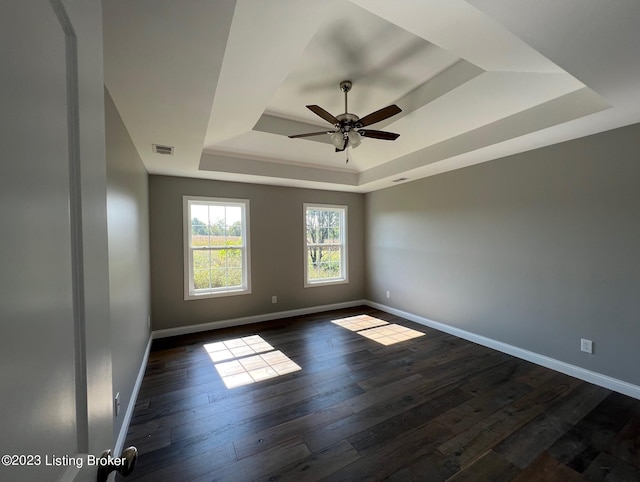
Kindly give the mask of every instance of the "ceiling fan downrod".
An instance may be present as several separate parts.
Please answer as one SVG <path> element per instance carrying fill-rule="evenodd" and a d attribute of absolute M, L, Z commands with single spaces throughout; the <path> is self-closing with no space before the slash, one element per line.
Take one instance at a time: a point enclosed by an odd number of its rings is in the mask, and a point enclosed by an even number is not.
<path fill-rule="evenodd" d="M 340 89 L 344 92 L 345 104 L 345 114 L 349 113 L 348 112 L 347 95 L 350 90 L 351 90 L 352 86 L 352 82 L 348 80 L 347 80 L 340 82 Z"/>

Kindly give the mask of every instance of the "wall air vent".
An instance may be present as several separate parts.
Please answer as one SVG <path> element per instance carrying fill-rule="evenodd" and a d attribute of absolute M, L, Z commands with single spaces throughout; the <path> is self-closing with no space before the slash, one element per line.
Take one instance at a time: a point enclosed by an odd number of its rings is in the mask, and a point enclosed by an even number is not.
<path fill-rule="evenodd" d="M 166 155 L 173 155 L 174 151 L 174 147 L 172 146 L 160 145 L 156 144 L 152 144 L 152 149 L 154 153 L 156 153 Z"/>
<path fill-rule="evenodd" d="M 396 183 L 406 181 L 410 179 L 405 177 L 401 177 L 393 180 L 391 181 L 394 183 Z"/>

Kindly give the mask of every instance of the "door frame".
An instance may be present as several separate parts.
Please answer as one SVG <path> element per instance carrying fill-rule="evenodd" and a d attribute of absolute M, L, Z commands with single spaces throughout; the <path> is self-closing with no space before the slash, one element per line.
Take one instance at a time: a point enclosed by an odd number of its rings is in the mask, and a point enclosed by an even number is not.
<path fill-rule="evenodd" d="M 66 73 L 69 143 L 69 196 L 73 290 L 73 328 L 75 339 L 76 423 L 77 455 L 85 461 L 82 467 L 68 466 L 61 479 L 77 482 L 95 480 L 97 468 L 86 463 L 89 455 L 98 456 L 105 450 L 113 447 L 113 418 L 109 294 L 106 194 L 106 171 L 102 37 L 102 6 L 100 0 L 49 0 L 59 22 L 65 38 L 66 52 Z"/>

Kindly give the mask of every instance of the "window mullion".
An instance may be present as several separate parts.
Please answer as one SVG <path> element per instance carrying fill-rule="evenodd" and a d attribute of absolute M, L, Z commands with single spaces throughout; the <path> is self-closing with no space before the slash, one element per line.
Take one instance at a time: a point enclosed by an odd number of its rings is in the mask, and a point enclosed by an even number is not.
<path fill-rule="evenodd" d="M 346 220 L 347 206 L 314 205 L 305 203 L 303 207 L 305 223 L 304 227 L 305 257 L 305 286 L 316 286 L 328 283 L 342 283 L 347 282 L 347 255 Z"/>
<path fill-rule="evenodd" d="M 185 228 L 185 299 L 192 299 L 196 297 L 219 296 L 226 294 L 250 293 L 250 276 L 248 247 L 249 243 L 249 200 L 244 200 L 183 196 Z"/>

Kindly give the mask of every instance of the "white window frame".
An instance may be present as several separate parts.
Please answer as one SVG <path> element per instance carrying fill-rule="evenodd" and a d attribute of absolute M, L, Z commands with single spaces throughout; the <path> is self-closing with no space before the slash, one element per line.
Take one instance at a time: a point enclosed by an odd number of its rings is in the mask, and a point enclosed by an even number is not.
<path fill-rule="evenodd" d="M 347 231 L 348 227 L 348 206 L 344 205 L 321 204 L 315 203 L 303 203 L 303 227 L 304 283 L 304 288 L 348 283 L 348 235 Z M 341 250 L 340 264 L 341 270 L 341 275 L 335 278 L 310 280 L 308 270 L 308 255 L 309 245 L 307 242 L 307 211 L 309 208 L 323 210 L 342 211 L 340 228 L 341 238 L 340 242 Z"/>
<path fill-rule="evenodd" d="M 251 294 L 250 257 L 250 203 L 248 199 L 237 199 L 196 196 L 185 196 L 183 197 L 184 271 L 184 301 L 191 300 L 247 294 Z M 241 287 L 227 287 L 196 290 L 194 286 L 193 263 L 193 253 L 197 248 L 192 248 L 191 243 L 192 228 L 191 223 L 191 204 L 203 204 L 240 207 L 242 211 L 242 223 L 241 221 L 243 243 L 240 247 L 242 254 L 242 279 L 244 283 Z M 226 249 L 224 248 L 203 248 L 207 249 Z"/>

